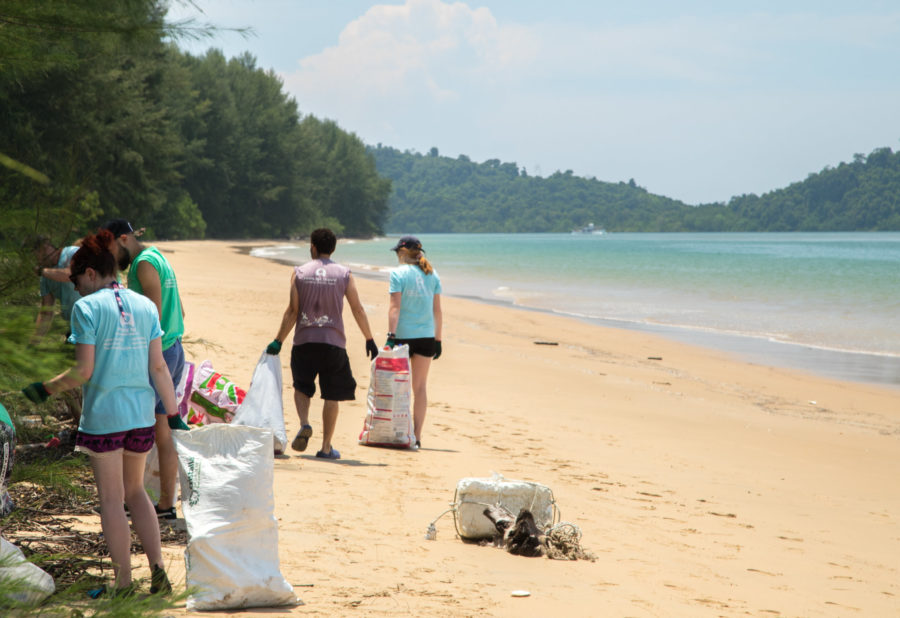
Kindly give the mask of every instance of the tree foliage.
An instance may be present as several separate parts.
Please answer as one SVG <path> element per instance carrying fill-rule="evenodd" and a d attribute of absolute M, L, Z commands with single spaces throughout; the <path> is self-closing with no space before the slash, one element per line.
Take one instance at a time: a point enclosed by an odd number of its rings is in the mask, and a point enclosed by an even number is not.
<path fill-rule="evenodd" d="M 827 168 L 787 187 L 758 196 L 753 194 L 734 197 L 728 202 L 695 206 L 647 192 L 633 181 L 610 183 L 573 175 L 572 171 L 557 172 L 547 178 L 530 176 L 523 167 L 493 159 L 477 164 L 463 154 L 455 159 L 440 156 L 434 147 L 426 155 L 379 145 L 370 148 L 379 171 L 394 182 L 387 230 L 398 232 L 564 232 L 592 223 L 607 230 L 621 232 L 743 231 L 815 231 L 900 230 L 900 154 L 883 147 L 866 156 L 856 155 L 852 163 Z"/>

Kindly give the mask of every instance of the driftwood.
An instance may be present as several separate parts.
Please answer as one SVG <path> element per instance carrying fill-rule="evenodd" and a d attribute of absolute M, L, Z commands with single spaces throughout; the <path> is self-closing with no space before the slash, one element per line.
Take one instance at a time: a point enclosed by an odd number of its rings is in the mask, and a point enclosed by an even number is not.
<path fill-rule="evenodd" d="M 511 554 L 531 557 L 544 556 L 546 549 L 546 537 L 535 523 L 532 513 L 526 509 L 522 509 L 514 520 L 511 513 L 501 506 L 489 506 L 483 511 L 484 515 L 493 522 L 498 532 L 498 545 L 505 547 Z"/>

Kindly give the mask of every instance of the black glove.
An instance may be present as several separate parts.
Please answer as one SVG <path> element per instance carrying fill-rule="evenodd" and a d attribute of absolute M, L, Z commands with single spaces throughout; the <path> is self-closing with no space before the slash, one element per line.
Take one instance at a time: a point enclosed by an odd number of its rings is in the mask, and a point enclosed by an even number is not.
<path fill-rule="evenodd" d="M 436 360 L 441 356 L 442 352 L 442 345 L 441 340 L 435 340 L 435 353 L 432 360 Z"/>
<path fill-rule="evenodd" d="M 35 382 L 22 389 L 22 393 L 30 400 L 36 403 L 41 403 L 45 401 L 50 397 L 50 393 L 46 389 L 42 382 Z"/>
<path fill-rule="evenodd" d="M 367 339 L 365 343 L 366 353 L 370 360 L 374 360 L 378 354 L 378 349 L 373 339 Z"/>
<path fill-rule="evenodd" d="M 280 352 L 282 347 L 282 343 L 276 339 L 269 344 L 266 349 L 266 353 L 272 355 L 278 355 Z"/>

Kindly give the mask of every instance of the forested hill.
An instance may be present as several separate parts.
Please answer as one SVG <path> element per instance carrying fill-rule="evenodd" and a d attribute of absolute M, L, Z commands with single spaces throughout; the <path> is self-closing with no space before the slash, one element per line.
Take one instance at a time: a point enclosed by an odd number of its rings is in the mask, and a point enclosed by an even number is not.
<path fill-rule="evenodd" d="M 515 164 L 492 159 L 479 164 L 462 155 L 455 159 L 441 156 L 435 147 L 427 155 L 379 145 L 368 149 L 374 155 L 378 172 L 392 180 L 393 187 L 386 230 L 396 232 L 566 232 L 589 223 L 615 232 L 744 231 L 815 231 L 900 230 L 900 154 L 883 147 L 866 156 L 856 155 L 852 162 L 825 169 L 787 187 L 758 196 L 753 194 L 734 197 L 729 202 L 695 206 L 650 193 L 632 181 L 613 183 L 575 176 L 570 170 L 545 177 L 530 176 Z"/>

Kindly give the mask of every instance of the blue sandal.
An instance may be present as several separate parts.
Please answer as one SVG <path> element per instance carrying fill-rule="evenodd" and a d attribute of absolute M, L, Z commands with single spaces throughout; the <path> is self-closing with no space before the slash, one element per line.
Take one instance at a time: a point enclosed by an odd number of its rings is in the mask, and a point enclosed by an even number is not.
<path fill-rule="evenodd" d="M 336 460 L 340 459 L 340 453 L 335 449 L 331 446 L 330 452 L 326 453 L 320 450 L 316 453 L 316 457 L 319 458 L 329 459 Z"/>

